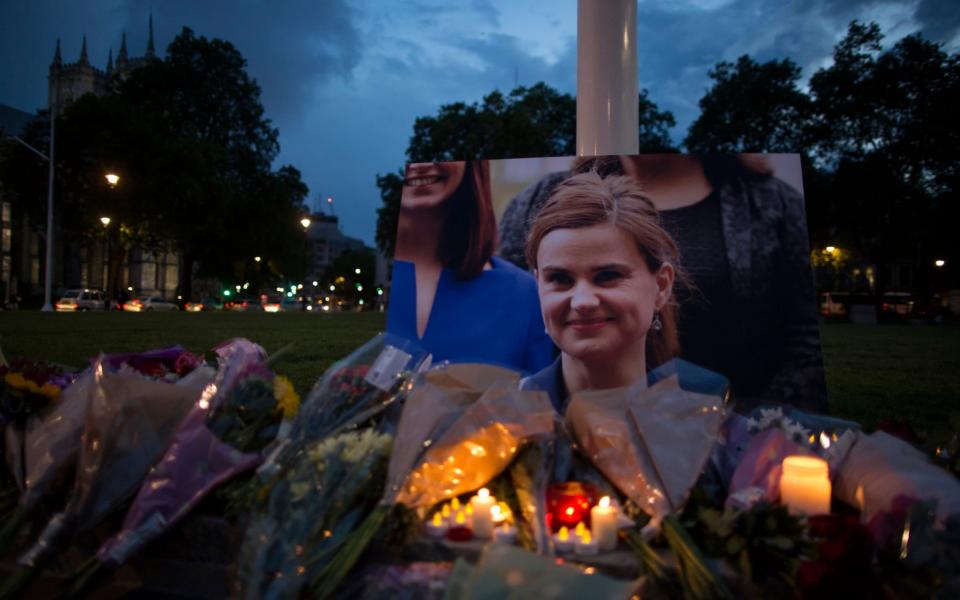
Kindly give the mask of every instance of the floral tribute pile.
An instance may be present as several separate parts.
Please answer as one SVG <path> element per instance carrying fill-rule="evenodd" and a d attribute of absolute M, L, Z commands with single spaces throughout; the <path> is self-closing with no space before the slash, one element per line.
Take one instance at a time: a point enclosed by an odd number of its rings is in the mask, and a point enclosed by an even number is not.
<path fill-rule="evenodd" d="M 177 347 L 138 355 L 100 356 L 84 373 L 68 376 L 50 366 L 8 366 L 34 386 L 5 376 L 4 397 L 26 393 L 44 396 L 6 413 L 7 461 L 18 503 L 4 523 L 1 543 L 16 543 L 21 570 L 4 583 L 0 596 L 14 597 L 82 532 L 116 523 L 68 584 L 75 595 L 92 590 L 164 532 L 182 525 L 203 504 L 243 530 L 233 566 L 232 593 L 243 598 L 346 597 L 470 598 L 499 596 L 620 597 L 651 593 L 674 597 L 952 596 L 960 592 L 960 484 L 954 475 L 956 440 L 930 458 L 913 444 L 883 431 L 865 433 L 856 423 L 769 406 L 744 416 L 731 411 L 725 379 L 677 359 L 652 372 L 647 381 L 629 388 L 575 394 L 559 415 L 544 392 L 523 389 L 518 373 L 489 365 L 430 363 L 429 356 L 411 342 L 380 334 L 328 369 L 301 403 L 288 380 L 273 373 L 263 349 L 242 339 L 222 344 L 207 363 Z"/>

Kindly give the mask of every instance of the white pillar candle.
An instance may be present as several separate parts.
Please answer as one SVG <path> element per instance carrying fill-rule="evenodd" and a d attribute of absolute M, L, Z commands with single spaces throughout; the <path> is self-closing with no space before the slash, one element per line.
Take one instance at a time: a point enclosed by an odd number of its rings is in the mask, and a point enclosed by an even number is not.
<path fill-rule="evenodd" d="M 496 504 L 496 500 L 485 487 L 478 491 L 478 494 L 471 499 L 471 504 L 473 507 L 473 532 L 476 537 L 483 539 L 490 539 L 493 535 L 494 524 L 493 517 L 491 510 Z"/>
<path fill-rule="evenodd" d="M 598 546 L 596 541 L 592 536 L 590 530 L 585 530 L 582 535 L 577 538 L 574 542 L 574 553 L 579 556 L 593 556 L 598 554 Z"/>
<path fill-rule="evenodd" d="M 828 463 L 823 459 L 812 456 L 797 456 L 786 457 L 782 464 L 782 472 L 780 480 L 780 493 L 781 503 L 786 506 L 791 514 L 798 515 L 808 515 L 829 514 L 830 510 L 831 488 Z"/>
<path fill-rule="evenodd" d="M 600 550 L 605 551 L 614 550 L 617 544 L 618 526 L 618 517 L 616 508 L 611 505 L 609 496 L 605 496 L 600 500 L 599 504 L 591 509 L 591 531 L 595 539 Z"/>

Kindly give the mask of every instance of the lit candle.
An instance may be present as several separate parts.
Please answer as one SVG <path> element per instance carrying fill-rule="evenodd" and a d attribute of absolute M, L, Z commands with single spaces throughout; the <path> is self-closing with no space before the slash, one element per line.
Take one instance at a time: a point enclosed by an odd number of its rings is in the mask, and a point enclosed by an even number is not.
<path fill-rule="evenodd" d="M 473 533 L 476 537 L 484 539 L 490 539 L 493 535 L 494 523 L 493 519 L 492 508 L 496 506 L 496 500 L 485 487 L 477 491 L 479 493 L 470 500 L 474 510 L 473 521 Z"/>
<path fill-rule="evenodd" d="M 448 532 L 448 525 L 442 517 L 441 513 L 435 512 L 431 521 L 426 524 L 426 529 L 429 536 L 436 538 L 441 538 Z"/>
<path fill-rule="evenodd" d="M 586 525 L 582 522 L 578 522 L 575 528 L 575 536 L 579 538 L 583 536 L 587 531 Z"/>
<path fill-rule="evenodd" d="M 466 516 L 463 511 L 458 511 L 453 519 L 454 523 L 449 529 L 447 533 L 448 540 L 460 542 L 469 541 L 473 536 L 473 530 L 466 524 Z"/>
<path fill-rule="evenodd" d="M 786 506 L 791 514 L 798 515 L 808 515 L 829 514 L 830 510 L 831 488 L 828 463 L 823 459 L 812 456 L 796 456 L 788 456 L 782 463 L 782 472 L 780 480 L 780 493 L 781 503 Z"/>
<path fill-rule="evenodd" d="M 568 553 L 573 549 L 573 541 L 570 535 L 569 529 L 565 526 L 562 526 L 558 532 L 558 533 L 553 536 L 554 544 L 557 553 L 563 554 Z"/>
<path fill-rule="evenodd" d="M 611 505 L 609 496 L 605 496 L 600 500 L 599 504 L 591 509 L 591 530 L 593 535 L 596 539 L 599 550 L 608 551 L 615 549 L 617 543 L 618 527 L 618 517 L 616 508 Z"/>
<path fill-rule="evenodd" d="M 441 514 L 444 520 L 445 518 L 448 522 L 451 516 L 451 509 L 449 504 L 444 504 L 441 510 Z"/>
<path fill-rule="evenodd" d="M 451 511 L 455 513 L 461 509 L 461 504 L 458 498 L 454 497 L 451 501 L 450 503 Z"/>
<path fill-rule="evenodd" d="M 516 528 L 512 527 L 508 523 L 504 522 L 501 526 L 497 527 L 494 532 L 494 539 L 496 543 L 512 544 L 515 542 L 517 534 Z"/>
<path fill-rule="evenodd" d="M 585 529 L 582 535 L 578 539 L 574 541 L 574 551 L 577 556 L 592 556 L 598 554 L 598 546 L 596 541 L 592 537 L 590 531 Z"/>

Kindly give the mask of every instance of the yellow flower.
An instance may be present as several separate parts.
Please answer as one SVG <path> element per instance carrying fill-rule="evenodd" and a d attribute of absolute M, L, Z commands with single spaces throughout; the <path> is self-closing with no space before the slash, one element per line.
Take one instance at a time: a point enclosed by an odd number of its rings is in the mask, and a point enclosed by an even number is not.
<path fill-rule="evenodd" d="M 57 386 L 50 383 L 46 383 L 39 389 L 39 394 L 47 397 L 51 400 L 56 400 L 59 396 L 61 389 Z"/>
<path fill-rule="evenodd" d="M 10 387 L 16 389 L 27 389 L 27 380 L 19 373 L 11 372 L 13 373 L 7 373 L 4 378 L 5 384 Z"/>
<path fill-rule="evenodd" d="M 297 414 L 300 403 L 300 397 L 296 392 L 290 380 L 284 376 L 278 375 L 274 377 L 273 383 L 274 395 L 278 408 L 282 411 L 284 418 L 292 418 Z"/>

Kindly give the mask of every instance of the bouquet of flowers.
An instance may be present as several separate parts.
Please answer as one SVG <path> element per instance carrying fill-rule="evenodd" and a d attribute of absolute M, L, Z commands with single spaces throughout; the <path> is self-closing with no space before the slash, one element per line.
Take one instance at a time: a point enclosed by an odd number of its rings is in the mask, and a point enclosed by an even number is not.
<path fill-rule="evenodd" d="M 122 564 L 133 554 L 182 519 L 213 490 L 237 475 L 253 468 L 261 462 L 260 452 L 276 437 L 282 417 L 294 415 L 299 401 L 288 379 L 273 374 L 268 367 L 264 350 L 247 340 L 237 339 L 221 345 L 214 350 L 219 358 L 219 371 L 213 385 L 207 389 L 180 427 L 164 456 L 146 477 L 124 520 L 121 530 L 101 546 L 94 561 L 85 566 L 78 575 L 76 589 L 80 590 L 101 564 L 112 567 Z"/>
<path fill-rule="evenodd" d="M 63 542 L 78 532 L 92 528 L 115 507 L 134 493 L 150 467 L 169 446 L 177 429 L 200 395 L 209 391 L 155 380 L 127 370 L 112 373 L 100 359 L 93 366 L 89 402 L 84 419 L 73 489 L 63 510 L 52 518 L 31 548 L 18 561 L 25 569 L 7 582 L 2 593 L 14 593 L 31 580 L 39 566 L 55 554 Z"/>
<path fill-rule="evenodd" d="M 258 470 L 259 486 L 251 493 L 259 499 L 259 508 L 250 525 L 241 555 L 242 583 L 246 597 L 275 597 L 291 595 L 328 568 L 331 556 L 343 554 L 341 546 L 348 533 L 359 528 L 368 540 L 383 521 L 366 519 L 380 498 L 392 436 L 377 431 L 381 415 L 409 392 L 413 378 L 428 356 L 418 347 L 403 339 L 381 333 L 343 360 L 331 366 L 306 398 L 288 436 L 272 450 L 266 463 Z"/>

